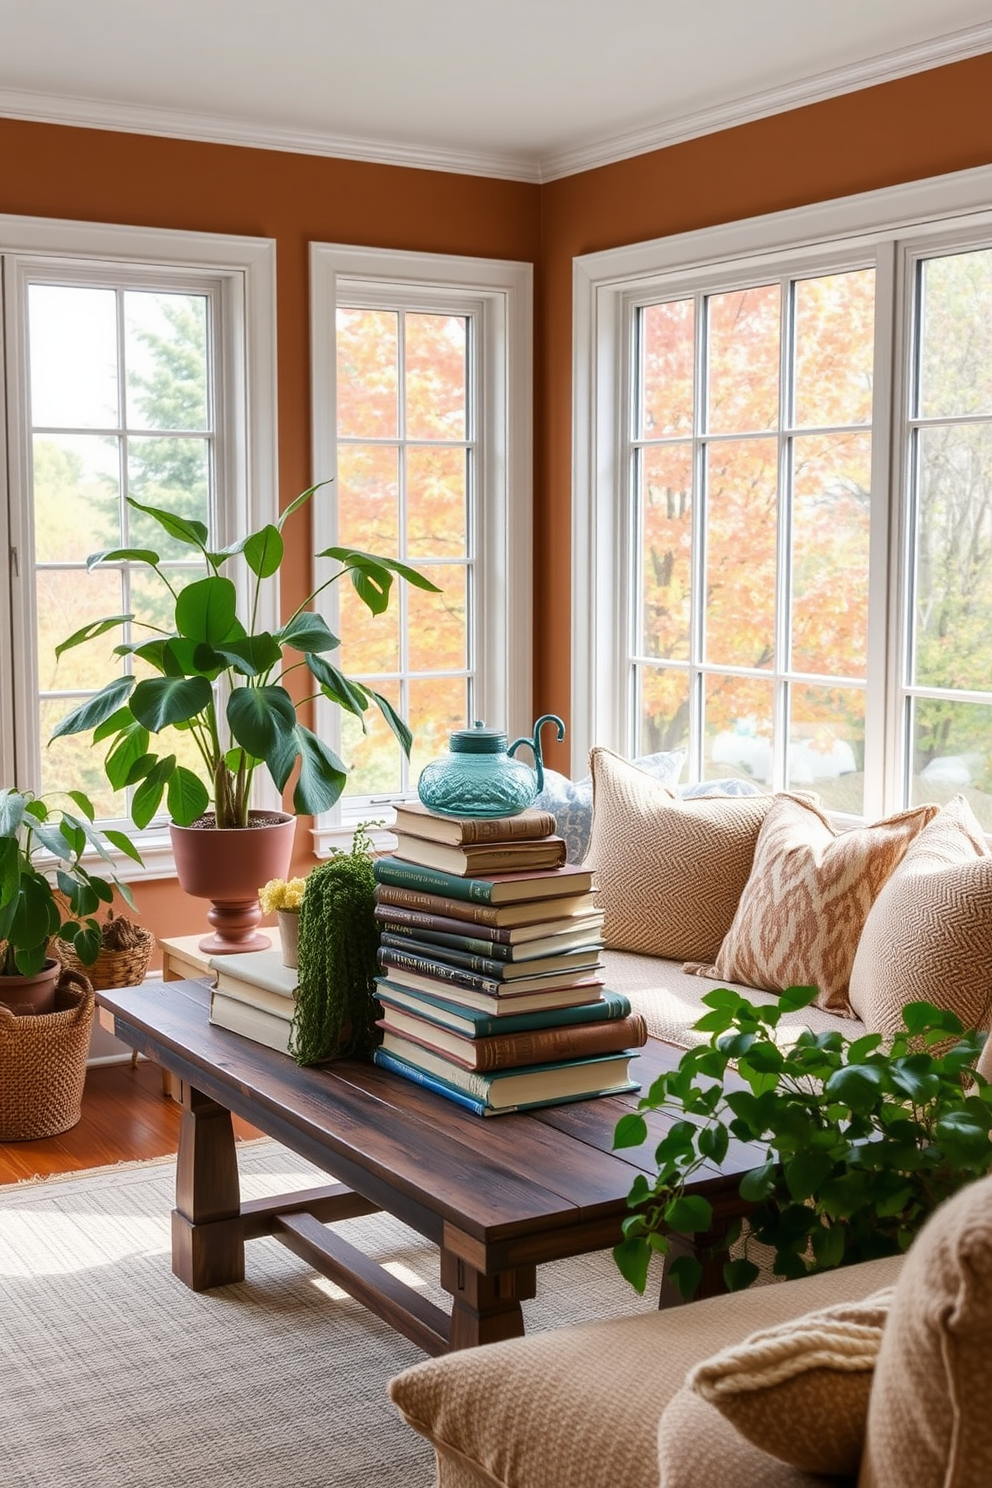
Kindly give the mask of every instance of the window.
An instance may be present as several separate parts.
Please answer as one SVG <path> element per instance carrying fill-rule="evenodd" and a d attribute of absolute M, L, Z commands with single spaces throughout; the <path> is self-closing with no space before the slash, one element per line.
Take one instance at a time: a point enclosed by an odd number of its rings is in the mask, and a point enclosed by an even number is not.
<path fill-rule="evenodd" d="M 694 779 L 746 776 L 775 789 L 812 789 L 839 818 L 863 818 L 964 790 L 983 825 L 992 832 L 992 331 L 992 215 L 978 209 L 989 173 L 974 174 L 579 260 L 576 265 L 576 485 L 573 734 L 581 748 L 599 740 L 632 754 L 687 747 Z"/>
<path fill-rule="evenodd" d="M 205 520 L 225 543 L 269 517 L 274 493 L 272 250 L 268 242 L 0 219 L 6 337 L 4 355 L 9 484 L 7 508 L 10 531 L 2 553 L 10 600 L 8 625 L 0 634 L 0 683 L 5 721 L 5 778 L 44 792 L 83 789 L 106 824 L 125 817 L 125 803 L 106 784 L 100 753 L 84 737 L 48 742 L 57 719 L 109 679 L 119 631 L 56 660 L 56 644 L 98 616 L 149 610 L 143 567 L 125 562 L 87 574 L 86 559 L 94 551 L 147 545 L 163 556 L 176 587 L 199 575 L 187 549 L 170 543 L 156 523 L 128 505 L 127 497 Z M 147 873 L 164 874 L 172 869 L 163 825 L 157 822 L 142 837 Z M 262 366 L 247 362 L 248 326 Z M 248 398 L 255 414 L 249 436 Z"/>
<path fill-rule="evenodd" d="M 342 641 L 342 664 L 347 672 L 385 694 L 412 726 L 415 744 L 408 762 L 384 721 L 366 714 L 366 726 L 318 703 L 318 730 L 337 747 L 351 771 L 341 807 L 318 825 L 318 841 L 325 850 L 362 819 L 388 817 L 387 803 L 413 795 L 422 765 L 446 750 L 448 733 L 476 718 L 518 733 L 530 715 L 530 266 L 313 246 L 315 481 L 335 473 L 329 497 L 313 507 L 317 552 L 337 543 L 397 557 L 423 571 L 442 591 L 438 597 L 398 584 L 387 615 L 372 619 L 347 587 L 331 586 L 327 619 Z"/>

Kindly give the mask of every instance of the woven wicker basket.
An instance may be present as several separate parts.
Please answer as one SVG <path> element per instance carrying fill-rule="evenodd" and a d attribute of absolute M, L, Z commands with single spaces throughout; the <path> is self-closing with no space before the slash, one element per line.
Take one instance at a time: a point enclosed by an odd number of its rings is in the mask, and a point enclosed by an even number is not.
<path fill-rule="evenodd" d="M 17 1016 L 0 1004 L 0 1141 L 22 1141 L 57 1135 L 76 1125 L 81 1118 L 81 1103 L 95 1002 L 93 988 L 86 977 L 69 970 L 63 972 L 56 993 L 56 1011 L 46 1014 Z"/>
<path fill-rule="evenodd" d="M 80 962 L 71 943 L 57 939 L 51 942 L 50 952 L 55 955 L 66 969 L 85 977 L 96 991 L 135 986 L 144 981 L 151 956 L 155 946 L 155 938 L 152 932 L 125 920 L 114 921 L 110 914 L 107 925 L 126 924 L 129 939 L 133 939 L 134 944 L 121 949 L 103 945 L 94 963 L 87 965 Z"/>

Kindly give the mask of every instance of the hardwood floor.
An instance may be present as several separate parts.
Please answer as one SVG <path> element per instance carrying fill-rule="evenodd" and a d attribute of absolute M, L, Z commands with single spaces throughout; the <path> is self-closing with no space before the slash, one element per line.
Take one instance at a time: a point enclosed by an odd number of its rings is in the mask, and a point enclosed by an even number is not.
<path fill-rule="evenodd" d="M 127 1063 L 92 1067 L 88 1072 L 83 1097 L 81 1122 L 60 1136 L 23 1142 L 0 1143 L 0 1186 L 36 1176 L 47 1176 L 128 1161 L 141 1160 L 176 1153 L 181 1107 L 163 1093 L 161 1069 L 146 1060 L 134 1066 Z M 235 1119 L 235 1132 L 240 1139 L 259 1135 L 248 1123 Z"/>

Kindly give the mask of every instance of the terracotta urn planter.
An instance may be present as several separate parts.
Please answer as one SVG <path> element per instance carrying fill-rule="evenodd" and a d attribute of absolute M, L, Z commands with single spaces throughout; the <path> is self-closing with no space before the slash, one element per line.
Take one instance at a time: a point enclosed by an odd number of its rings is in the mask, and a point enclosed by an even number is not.
<path fill-rule="evenodd" d="M 280 813 L 252 812 L 249 817 L 258 824 L 240 828 L 217 828 L 210 824 L 185 827 L 170 825 L 178 881 L 187 894 L 212 901 L 206 916 L 214 931 L 199 941 L 200 949 L 215 955 L 268 949 L 271 939 L 256 930 L 262 915 L 257 889 L 271 879 L 287 876 L 295 838 L 296 816 Z"/>
<path fill-rule="evenodd" d="M 61 963 L 56 958 L 46 962 L 41 971 L 30 976 L 12 975 L 0 977 L 0 1002 L 17 1016 L 40 1015 L 52 1012 L 55 1005 L 55 991 L 62 969 Z"/>

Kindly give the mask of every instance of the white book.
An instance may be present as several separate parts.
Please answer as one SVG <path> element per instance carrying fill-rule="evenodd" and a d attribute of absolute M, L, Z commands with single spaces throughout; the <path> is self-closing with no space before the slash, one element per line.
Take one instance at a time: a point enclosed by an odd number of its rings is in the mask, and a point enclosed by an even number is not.
<path fill-rule="evenodd" d="M 259 987 L 287 999 L 292 999 L 295 995 L 299 975 L 297 968 L 288 967 L 283 963 L 281 950 L 272 949 L 257 952 L 237 953 L 212 957 L 208 963 L 210 970 L 216 974 L 216 985 L 225 991 L 242 984 L 251 987 Z"/>
<path fill-rule="evenodd" d="M 211 1023 L 283 1053 L 289 1053 L 291 1022 L 287 1019 L 276 1016 L 264 1010 L 229 997 L 215 990 L 211 995 L 211 1005 L 209 1019 Z"/>

